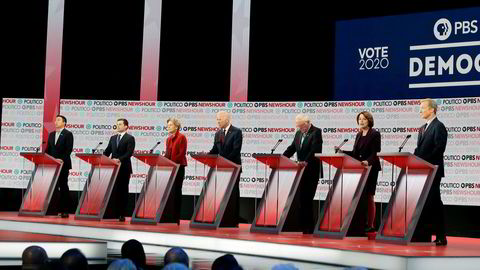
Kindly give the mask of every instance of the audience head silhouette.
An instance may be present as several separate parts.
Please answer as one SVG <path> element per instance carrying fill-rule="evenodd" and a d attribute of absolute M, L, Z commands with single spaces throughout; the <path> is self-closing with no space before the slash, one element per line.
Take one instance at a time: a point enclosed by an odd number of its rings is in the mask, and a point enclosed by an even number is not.
<path fill-rule="evenodd" d="M 186 270 L 189 268 L 182 263 L 179 263 L 175 262 L 177 263 L 170 263 L 165 266 L 162 270 Z"/>
<path fill-rule="evenodd" d="M 221 270 L 238 269 L 242 269 L 239 265 L 237 261 L 234 256 L 230 254 L 227 254 L 220 257 L 219 257 L 213 262 L 211 270 Z"/>
<path fill-rule="evenodd" d="M 84 254 L 78 249 L 74 248 L 75 249 L 70 249 L 65 252 L 61 257 L 60 260 L 62 263 L 65 269 L 70 270 L 83 270 L 88 269 L 88 262 Z"/>
<path fill-rule="evenodd" d="M 134 262 L 129 259 L 120 259 L 112 262 L 107 269 L 108 270 L 136 270 L 137 268 L 134 263 Z"/>
<path fill-rule="evenodd" d="M 122 245 L 121 252 L 121 253 L 122 258 L 130 259 L 137 267 L 142 268 L 146 265 L 146 258 L 144 249 L 142 244 L 138 241 L 134 239 L 130 239 Z"/>
<path fill-rule="evenodd" d="M 181 263 L 188 267 L 189 265 L 189 258 L 185 251 L 181 248 L 177 247 L 174 247 L 167 251 L 164 258 L 164 264 L 165 266 L 171 263 Z"/>
<path fill-rule="evenodd" d="M 48 257 L 46 252 L 42 247 L 38 246 L 30 246 L 25 249 L 22 254 L 22 269 L 39 269 L 45 265 L 46 265 L 48 261 Z"/>

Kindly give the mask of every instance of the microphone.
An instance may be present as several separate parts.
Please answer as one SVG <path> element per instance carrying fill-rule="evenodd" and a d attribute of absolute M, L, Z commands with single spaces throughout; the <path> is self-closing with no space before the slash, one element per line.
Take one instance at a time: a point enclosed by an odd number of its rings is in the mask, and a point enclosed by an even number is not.
<path fill-rule="evenodd" d="M 338 152 L 343 145 L 347 142 L 348 142 L 348 139 L 344 139 L 342 143 L 338 146 L 335 148 L 335 153 L 339 153 Z"/>
<path fill-rule="evenodd" d="M 34 153 L 38 153 L 40 149 L 40 147 L 39 145 L 36 149 L 36 152 Z M 47 142 L 43 141 L 41 145 L 45 144 Z"/>
<path fill-rule="evenodd" d="M 92 150 L 92 154 L 94 154 L 98 147 L 103 144 L 103 142 L 99 142 L 95 148 L 93 149 Z"/>
<path fill-rule="evenodd" d="M 154 148 L 151 148 L 149 152 L 151 153 L 149 154 L 152 154 L 154 150 L 161 142 L 162 141 L 160 141 L 156 142 L 156 144 L 152 147 Z"/>
<path fill-rule="evenodd" d="M 271 150 L 271 154 L 273 154 L 273 153 L 281 142 L 283 141 L 283 139 L 279 139 L 275 145 Z"/>
<path fill-rule="evenodd" d="M 397 152 L 401 152 L 404 146 L 408 140 L 411 136 L 410 134 L 406 136 L 405 140 L 404 140 L 399 148 L 399 151 Z"/>

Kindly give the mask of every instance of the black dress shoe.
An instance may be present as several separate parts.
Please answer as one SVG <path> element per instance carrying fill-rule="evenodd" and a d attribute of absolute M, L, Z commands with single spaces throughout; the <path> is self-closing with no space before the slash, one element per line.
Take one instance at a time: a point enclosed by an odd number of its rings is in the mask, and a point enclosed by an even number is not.
<path fill-rule="evenodd" d="M 119 219 L 120 222 L 125 222 L 125 217 L 124 216 L 120 216 Z"/>
<path fill-rule="evenodd" d="M 68 218 L 69 216 L 69 214 L 67 213 L 62 213 L 60 214 L 61 218 Z"/>
<path fill-rule="evenodd" d="M 376 229 L 373 227 L 369 227 L 365 229 L 365 233 L 371 233 L 376 232 Z"/>
<path fill-rule="evenodd" d="M 447 239 L 445 238 L 441 239 L 436 239 L 434 242 L 436 246 L 446 246 L 447 244 Z"/>

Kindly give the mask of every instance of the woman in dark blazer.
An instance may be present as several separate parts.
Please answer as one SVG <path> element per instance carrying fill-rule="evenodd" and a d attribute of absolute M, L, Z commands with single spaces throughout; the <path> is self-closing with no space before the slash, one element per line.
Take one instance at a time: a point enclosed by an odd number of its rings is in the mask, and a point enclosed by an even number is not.
<path fill-rule="evenodd" d="M 381 151 L 381 136 L 379 132 L 373 129 L 374 121 L 372 114 L 366 111 L 358 113 L 356 119 L 360 130 L 357 134 L 355 141 L 354 146 L 352 151 L 338 151 L 349 155 L 362 162 L 363 166 L 372 166 L 364 189 L 364 193 L 360 200 L 367 200 L 367 225 L 366 232 L 370 232 L 375 231 L 374 223 L 375 219 L 375 204 L 374 197 L 377 183 L 378 173 L 381 169 L 379 159 L 376 154 Z M 364 201 L 360 201 L 359 204 L 364 204 Z"/>
<path fill-rule="evenodd" d="M 182 197 L 182 187 L 185 174 L 185 168 L 187 165 L 186 151 L 187 153 L 187 138 L 179 132 L 181 125 L 178 119 L 174 118 L 169 118 L 167 121 L 167 129 L 169 135 L 166 142 L 166 148 L 165 157 L 180 165 L 166 206 L 166 210 L 164 213 L 165 218 L 170 221 L 180 224 L 181 201 Z"/>

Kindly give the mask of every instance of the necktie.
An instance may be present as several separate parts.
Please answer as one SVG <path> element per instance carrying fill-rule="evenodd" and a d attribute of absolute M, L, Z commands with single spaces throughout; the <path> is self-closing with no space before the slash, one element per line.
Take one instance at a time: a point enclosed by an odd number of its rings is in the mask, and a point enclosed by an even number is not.
<path fill-rule="evenodd" d="M 223 144 L 225 140 L 225 129 L 222 129 L 222 132 L 220 134 L 220 141 L 222 145 L 223 145 Z"/>
<path fill-rule="evenodd" d="M 302 135 L 300 145 L 303 146 L 303 142 L 304 142 L 306 137 L 306 133 L 302 133 Z"/>
<path fill-rule="evenodd" d="M 117 147 L 118 147 L 121 137 L 120 133 L 119 135 L 118 133 L 116 144 L 117 142 Z"/>
<path fill-rule="evenodd" d="M 420 140 L 423 136 L 425 132 L 428 125 L 427 123 L 425 124 L 421 127 L 420 138 Z"/>
<path fill-rule="evenodd" d="M 60 132 L 56 132 L 55 137 L 55 143 L 56 145 L 60 134 Z"/>

